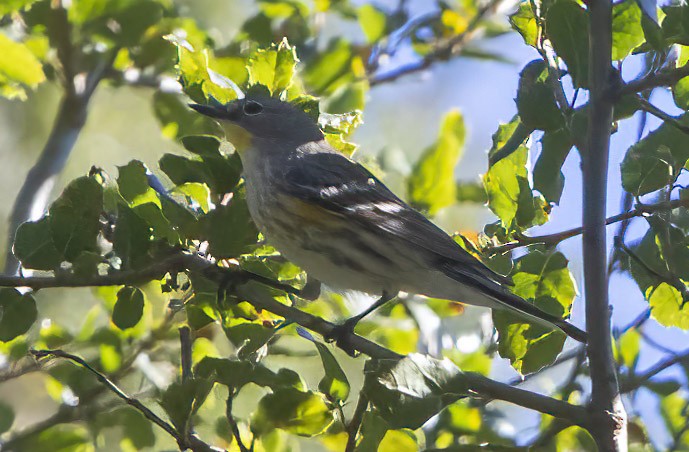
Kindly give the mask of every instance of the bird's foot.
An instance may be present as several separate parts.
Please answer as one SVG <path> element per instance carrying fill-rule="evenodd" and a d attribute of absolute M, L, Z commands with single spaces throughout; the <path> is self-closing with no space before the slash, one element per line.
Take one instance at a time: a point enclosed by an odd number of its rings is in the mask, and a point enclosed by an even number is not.
<path fill-rule="evenodd" d="M 357 323 L 360 319 L 353 317 L 334 327 L 324 338 L 328 342 L 335 342 L 336 346 L 343 350 L 350 356 L 355 357 L 359 355 L 359 353 L 354 347 L 351 341 L 352 336 Z"/>

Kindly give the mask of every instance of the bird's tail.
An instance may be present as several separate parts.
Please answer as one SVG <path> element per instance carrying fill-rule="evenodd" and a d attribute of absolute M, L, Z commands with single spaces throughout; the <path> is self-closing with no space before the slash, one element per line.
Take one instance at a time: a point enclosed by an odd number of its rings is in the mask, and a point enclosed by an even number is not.
<path fill-rule="evenodd" d="M 518 296 L 505 290 L 498 294 L 493 294 L 502 307 L 507 307 L 516 312 L 533 320 L 537 323 L 546 326 L 554 326 L 563 331 L 566 335 L 579 342 L 587 344 L 587 333 L 563 319 L 542 310 Z"/>

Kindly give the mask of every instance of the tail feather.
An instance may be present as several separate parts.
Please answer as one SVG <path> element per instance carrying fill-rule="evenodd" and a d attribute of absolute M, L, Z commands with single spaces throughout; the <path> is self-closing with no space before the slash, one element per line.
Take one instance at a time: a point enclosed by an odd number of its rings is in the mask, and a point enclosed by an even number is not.
<path fill-rule="evenodd" d="M 532 319 L 538 323 L 547 326 L 554 326 L 562 331 L 568 336 L 577 341 L 586 344 L 587 342 L 587 333 L 563 319 L 554 315 L 548 313 L 542 310 L 518 296 L 504 290 L 500 297 L 496 297 L 496 301 L 516 312 L 526 316 Z"/>
<path fill-rule="evenodd" d="M 493 301 L 493 305 L 481 303 L 475 304 L 496 308 L 508 309 L 531 319 L 536 322 L 545 326 L 556 327 L 575 340 L 582 343 L 587 343 L 587 333 L 561 318 L 543 311 L 533 304 L 514 294 L 507 289 L 503 280 L 509 280 L 503 276 L 499 278 L 488 276 L 482 273 L 476 274 L 476 269 L 463 267 L 450 263 L 441 266 L 443 272 L 458 283 L 472 287 Z M 471 304 L 471 300 L 463 300 Z"/>

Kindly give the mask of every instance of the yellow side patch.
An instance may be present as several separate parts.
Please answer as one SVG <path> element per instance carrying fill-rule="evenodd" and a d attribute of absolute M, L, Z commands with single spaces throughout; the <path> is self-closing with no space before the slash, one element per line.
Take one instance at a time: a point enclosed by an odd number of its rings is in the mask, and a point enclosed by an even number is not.
<path fill-rule="evenodd" d="M 328 225 L 332 225 L 336 223 L 341 223 L 342 219 L 339 215 L 318 205 L 307 202 L 291 196 L 280 196 L 281 202 L 286 210 L 294 215 L 298 216 L 305 224 Z"/>

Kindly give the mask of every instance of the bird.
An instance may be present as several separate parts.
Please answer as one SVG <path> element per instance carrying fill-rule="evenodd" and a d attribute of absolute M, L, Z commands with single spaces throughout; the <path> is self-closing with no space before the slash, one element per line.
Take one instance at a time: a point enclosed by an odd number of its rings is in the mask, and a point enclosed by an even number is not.
<path fill-rule="evenodd" d="M 586 343 L 587 333 L 564 319 L 544 311 L 510 291 L 511 279 L 493 271 L 455 242 L 453 238 L 397 196 L 366 168 L 335 149 L 325 139 L 318 122 L 292 103 L 273 97 L 248 95 L 226 103 L 188 104 L 196 111 L 218 121 L 238 153 L 242 164 L 246 190 L 246 200 L 251 217 L 268 242 L 286 258 L 314 278 L 335 290 L 358 291 L 380 297 L 369 308 L 341 323 L 333 338 L 339 346 L 362 318 L 403 292 L 513 312 L 532 322 L 560 330 L 577 341 Z"/>

